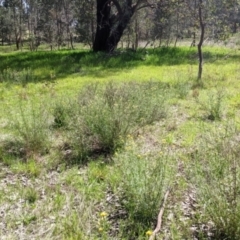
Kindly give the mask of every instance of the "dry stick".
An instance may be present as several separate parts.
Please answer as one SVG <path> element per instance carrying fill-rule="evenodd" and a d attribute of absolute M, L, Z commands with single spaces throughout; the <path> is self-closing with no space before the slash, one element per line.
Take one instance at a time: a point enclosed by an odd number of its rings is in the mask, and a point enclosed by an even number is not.
<path fill-rule="evenodd" d="M 170 192 L 170 190 L 169 188 L 165 194 L 163 201 L 162 206 L 158 215 L 157 225 L 155 229 L 149 239 L 150 240 L 154 240 L 156 236 L 157 233 L 161 230 L 162 220 L 163 215 L 167 199 Z"/>

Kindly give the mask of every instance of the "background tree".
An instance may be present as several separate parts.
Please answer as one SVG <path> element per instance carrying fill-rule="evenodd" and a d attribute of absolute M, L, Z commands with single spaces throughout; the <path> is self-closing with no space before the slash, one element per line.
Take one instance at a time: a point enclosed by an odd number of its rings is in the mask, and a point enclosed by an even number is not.
<path fill-rule="evenodd" d="M 214 39 L 222 39 L 227 36 L 230 32 L 230 27 L 229 15 L 233 2 L 229 1 L 221 0 L 222 1 L 216 0 L 186 0 L 186 6 L 191 14 L 191 18 L 194 24 L 199 30 L 199 41 L 197 46 L 198 50 L 199 64 L 197 80 L 201 80 L 202 76 L 203 66 L 203 58 L 202 47 L 206 36 L 207 38 Z"/>
<path fill-rule="evenodd" d="M 240 25 L 240 1 L 238 0 L 234 0 L 232 1 L 231 2 L 231 8 L 229 14 L 230 28 L 231 26 L 232 32 L 233 33 L 237 33 L 237 30 Z"/>
<path fill-rule="evenodd" d="M 140 0 L 0 0 L 0 41 L 2 45 L 6 43 L 15 43 L 17 49 L 20 49 L 23 43 L 27 44 L 31 50 L 36 50 L 39 45 L 43 43 L 47 44 L 52 49 L 59 49 L 63 47 L 74 48 L 74 40 L 88 45 L 95 51 L 103 51 L 110 52 L 116 49 L 121 38 L 122 40 L 122 46 L 130 47 L 135 49 L 139 46 L 146 46 L 150 43 L 158 43 L 157 46 L 173 44 L 175 47 L 179 40 L 192 37 L 195 42 L 196 37 L 200 37 L 201 33 L 199 14 L 199 6 L 201 6 L 202 22 L 204 25 L 204 39 L 217 40 L 223 40 L 229 37 L 230 33 L 237 33 L 240 22 L 240 0 Z"/>
<path fill-rule="evenodd" d="M 25 36 L 25 32 L 26 28 L 25 23 L 25 16 L 26 18 L 25 10 L 23 2 L 23 0 L 6 0 L 2 2 L 2 4 L 5 9 L 5 11 L 4 11 L 8 20 L 7 22 L 9 31 L 11 28 L 11 37 L 14 36 L 16 47 L 18 51 L 22 45 L 22 37 Z"/>
<path fill-rule="evenodd" d="M 0 6 L 0 34 L 1 44 L 4 45 L 4 41 L 5 42 L 9 44 L 11 43 L 11 36 L 12 28 L 10 15 L 8 13 L 8 9 L 2 6 Z"/>
<path fill-rule="evenodd" d="M 74 11 L 76 21 L 75 30 L 75 31 L 77 35 L 77 40 L 92 47 L 94 42 L 94 38 L 96 26 L 96 12 L 95 14 L 96 6 L 96 1 L 94 0 L 85 1 L 81 0 L 75 0 L 75 13 Z"/>
<path fill-rule="evenodd" d="M 150 3 L 144 0 L 138 0 L 133 2 L 132 0 L 97 0 L 97 28 L 93 48 L 94 51 L 103 51 L 110 52 L 116 49 L 118 43 L 122 37 L 123 33 L 130 21 L 135 12 L 140 9 L 151 5 Z"/>

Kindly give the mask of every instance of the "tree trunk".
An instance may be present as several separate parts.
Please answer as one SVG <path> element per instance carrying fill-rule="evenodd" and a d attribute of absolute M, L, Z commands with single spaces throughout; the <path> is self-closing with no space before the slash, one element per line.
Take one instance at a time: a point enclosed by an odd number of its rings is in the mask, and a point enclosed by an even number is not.
<path fill-rule="evenodd" d="M 177 11 L 176 27 L 177 28 L 176 31 L 176 37 L 174 45 L 174 47 L 176 47 L 179 36 L 179 12 Z M 179 0 L 178 3 L 179 5 Z"/>
<path fill-rule="evenodd" d="M 4 36 L 3 38 L 4 34 L 3 27 L 2 29 L 2 37 L 1 41 L 2 39 L 1 43 L 2 41 L 2 47 L 4 44 Z"/>
<path fill-rule="evenodd" d="M 73 42 L 73 37 L 71 32 L 70 35 L 70 44 L 72 51 L 74 49 Z"/>
<path fill-rule="evenodd" d="M 138 18 L 136 18 L 135 21 L 135 43 L 134 50 L 137 50 L 138 49 L 139 39 L 139 27 Z"/>
<path fill-rule="evenodd" d="M 68 37 L 68 48 L 74 49 L 73 44 L 72 34 L 70 30 L 70 24 L 71 20 L 70 22 L 69 9 L 70 11 L 69 6 L 69 2 L 67 2 L 63 0 L 62 2 L 64 10 L 66 21 L 67 39 Z"/>
<path fill-rule="evenodd" d="M 94 36 L 95 31 L 95 27 L 93 26 L 95 26 L 94 21 L 95 20 L 93 16 L 95 11 L 95 6 L 93 2 L 92 1 L 91 8 L 91 13 L 92 17 L 91 18 L 91 26 L 90 24 L 91 28 L 91 45 L 90 46 L 92 47 L 94 43 L 95 35 Z"/>
<path fill-rule="evenodd" d="M 22 21 L 23 15 L 22 17 L 23 5 L 23 0 L 21 0 L 20 5 L 21 3 L 20 7 L 21 5 L 19 20 L 20 21 L 19 26 L 19 43 L 21 47 L 21 51 L 23 46 L 22 37 Z"/>
<path fill-rule="evenodd" d="M 97 29 L 93 46 L 93 51 L 97 52 L 100 51 L 111 52 L 115 50 L 122 36 L 123 32 L 132 18 L 135 8 L 130 5 L 127 6 L 122 10 L 119 5 L 118 13 L 116 14 L 111 14 L 111 2 L 108 0 L 97 0 Z M 129 3 L 131 2 L 130 0 Z"/>
<path fill-rule="evenodd" d="M 233 27 L 233 32 L 234 34 L 237 33 L 237 24 L 236 20 L 234 20 Z"/>
<path fill-rule="evenodd" d="M 193 36 L 193 40 L 190 47 L 195 47 L 196 41 L 196 33 L 194 29 Z"/>
<path fill-rule="evenodd" d="M 15 38 L 16 49 L 19 50 L 20 48 L 20 38 L 21 37 L 17 36 Z"/>
<path fill-rule="evenodd" d="M 203 62 L 202 47 L 204 39 L 205 27 L 203 20 L 202 13 L 202 0 L 199 0 L 198 12 L 199 14 L 200 32 L 201 30 L 200 39 L 198 45 L 198 51 L 199 61 L 198 76 L 197 81 L 201 80 L 202 76 Z"/>
<path fill-rule="evenodd" d="M 93 50 L 97 52 L 98 51 L 108 51 L 110 47 L 111 46 L 107 46 L 107 41 L 110 35 L 111 30 L 110 15 L 111 8 L 109 2 L 108 4 L 108 0 L 97 0 L 97 28 L 94 42 L 93 46 Z"/>

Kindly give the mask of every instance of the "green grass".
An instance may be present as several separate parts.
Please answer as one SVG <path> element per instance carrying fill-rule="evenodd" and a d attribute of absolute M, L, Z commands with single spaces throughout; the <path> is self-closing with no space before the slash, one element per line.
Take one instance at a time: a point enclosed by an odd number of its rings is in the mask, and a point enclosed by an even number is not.
<path fill-rule="evenodd" d="M 208 239 L 208 234 L 213 235 L 213 239 L 239 239 L 239 158 L 239 131 L 240 101 L 239 68 L 240 54 L 238 50 L 218 47 L 204 47 L 203 86 L 197 86 L 197 52 L 195 48 L 177 48 L 141 49 L 136 52 L 121 50 L 111 55 L 83 50 L 42 51 L 34 52 L 9 52 L 0 48 L 0 186 L 0 208 L 1 216 L 0 235 L 7 239 L 17 239 L 21 237 L 27 239 L 147 239 L 146 232 L 154 229 L 163 197 L 169 186 L 172 190 L 168 198 L 163 219 L 163 229 L 157 238 L 182 239 Z"/>
<path fill-rule="evenodd" d="M 240 222 L 239 213 L 239 182 L 240 178 L 239 171 L 239 148 L 238 143 L 239 129 L 236 127 L 234 121 L 229 123 L 217 124 L 200 140 L 199 149 L 194 162 L 194 166 L 196 174 L 195 182 L 198 186 L 201 184 L 197 192 L 200 203 L 203 208 L 201 218 L 206 221 L 211 220 L 214 226 L 215 236 L 221 239 L 238 239 L 240 235 L 239 220 Z"/>

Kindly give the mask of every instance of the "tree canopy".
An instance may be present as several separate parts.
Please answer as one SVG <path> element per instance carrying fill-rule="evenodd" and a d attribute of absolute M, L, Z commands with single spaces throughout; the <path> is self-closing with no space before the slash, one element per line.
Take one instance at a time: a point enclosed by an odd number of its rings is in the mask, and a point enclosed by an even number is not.
<path fill-rule="evenodd" d="M 163 41 L 167 44 L 171 42 L 177 43 L 178 39 L 183 38 L 190 38 L 195 44 L 196 36 L 200 36 L 201 30 L 199 26 L 199 6 L 201 6 L 203 24 L 205 31 L 204 37 L 210 39 L 226 39 L 228 35 L 239 31 L 240 19 L 240 0 L 155 0 L 157 1 L 149 0 L 0 0 L 0 40 L 2 45 L 15 43 L 17 49 L 20 49 L 23 43 L 28 43 L 30 50 L 36 50 L 40 44 L 48 44 L 51 49 L 60 48 L 67 45 L 70 48 L 74 48 L 74 42 L 80 42 L 88 45 L 95 51 L 103 51 L 110 52 L 116 49 L 120 42 L 126 47 L 137 48 L 140 40 L 146 44 L 152 41 L 156 41 L 161 45 Z"/>

